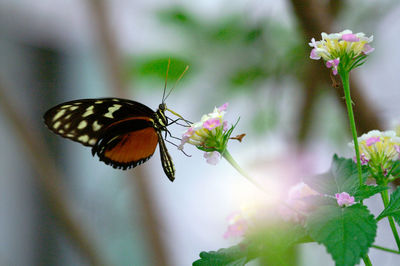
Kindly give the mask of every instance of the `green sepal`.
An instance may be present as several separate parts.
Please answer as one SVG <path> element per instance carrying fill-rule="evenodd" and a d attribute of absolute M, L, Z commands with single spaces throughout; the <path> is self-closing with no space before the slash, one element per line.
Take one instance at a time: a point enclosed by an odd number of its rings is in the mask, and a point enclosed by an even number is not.
<path fill-rule="evenodd" d="M 223 154 L 227 146 L 230 137 L 238 123 L 240 119 L 240 117 L 239 117 L 235 124 L 231 126 L 231 128 L 225 132 L 223 131 L 222 127 L 218 128 L 217 128 L 215 136 L 214 136 L 201 146 L 196 146 L 198 149 L 206 152 L 210 152 L 217 151 L 222 154 Z"/>

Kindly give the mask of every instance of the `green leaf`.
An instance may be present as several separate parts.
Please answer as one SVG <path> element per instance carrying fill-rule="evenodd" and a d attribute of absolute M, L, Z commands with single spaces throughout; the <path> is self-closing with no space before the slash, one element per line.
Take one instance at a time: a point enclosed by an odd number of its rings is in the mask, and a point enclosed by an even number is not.
<path fill-rule="evenodd" d="M 168 82 L 171 87 L 178 78 L 180 76 L 187 65 L 190 65 L 192 71 L 192 66 L 189 61 L 183 58 L 178 56 L 172 57 L 168 55 L 158 54 L 152 54 L 140 56 L 132 57 L 127 60 L 125 64 L 125 76 L 128 80 L 132 79 L 136 81 L 140 79 L 151 81 L 157 83 L 155 84 L 163 85 L 166 77 L 167 68 L 169 59 L 171 60 L 170 67 L 168 73 Z M 190 72 L 186 72 L 185 77 L 190 76 Z M 160 86 L 156 86 L 157 89 L 160 89 Z"/>
<path fill-rule="evenodd" d="M 180 7 L 171 7 L 173 8 L 162 10 L 156 13 L 161 22 L 166 23 L 172 23 L 181 26 L 186 27 L 189 29 L 197 28 L 198 23 L 194 15 L 189 12 L 189 11 L 184 9 Z"/>
<path fill-rule="evenodd" d="M 258 65 L 253 65 L 255 66 L 251 66 L 244 69 L 239 70 L 230 77 L 230 81 L 231 85 L 238 86 L 247 86 L 252 85 L 255 81 L 259 81 L 266 78 L 267 74 L 263 67 Z"/>
<path fill-rule="evenodd" d="M 387 216 L 393 216 L 393 217 L 400 226 L 400 187 L 398 187 L 390 196 L 390 200 L 388 205 L 377 218 L 377 220 L 379 220 Z"/>
<path fill-rule="evenodd" d="M 312 188 L 322 194 L 333 195 L 337 193 L 346 192 L 353 196 L 358 190 L 359 186 L 359 182 L 357 169 L 357 165 L 350 159 L 340 158 L 334 154 L 331 168 L 328 173 L 320 175 L 315 176 L 311 176 L 304 179 L 304 182 Z M 366 172 L 363 176 L 363 181 L 367 180 L 366 179 Z"/>
<path fill-rule="evenodd" d="M 341 208 L 343 207 L 326 205 L 319 208 L 310 215 L 307 220 L 306 227 L 311 237 L 319 243 L 323 244 L 331 255 L 336 264 L 345 266 L 358 264 L 361 258 L 367 254 L 368 249 L 373 243 L 376 235 L 377 225 L 373 215 L 368 211 L 367 207 L 360 204 L 356 204 L 349 207 Z"/>
<path fill-rule="evenodd" d="M 222 248 L 217 251 L 203 252 L 200 253 L 200 259 L 193 262 L 193 266 L 200 266 L 229 265 L 234 266 L 244 265 L 248 261 L 247 256 L 247 245 L 242 244 L 238 244 L 229 248 Z"/>
<path fill-rule="evenodd" d="M 385 186 L 376 185 L 378 186 L 364 185 L 359 188 L 359 189 L 354 195 L 356 201 L 360 201 L 368 198 L 376 194 L 386 190 L 389 188 Z"/>

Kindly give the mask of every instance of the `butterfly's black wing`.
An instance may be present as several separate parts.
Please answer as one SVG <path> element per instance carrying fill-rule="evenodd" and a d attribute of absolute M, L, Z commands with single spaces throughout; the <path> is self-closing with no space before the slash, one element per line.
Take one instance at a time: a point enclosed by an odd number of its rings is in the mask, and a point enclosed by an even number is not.
<path fill-rule="evenodd" d="M 134 167 L 148 160 L 153 154 L 158 143 L 160 143 L 160 150 L 162 165 L 165 173 L 170 180 L 173 181 L 175 172 L 174 166 L 166 147 L 160 131 L 163 126 L 159 124 L 159 118 L 155 112 L 148 107 L 140 103 L 130 100 L 115 98 L 101 98 L 97 99 L 86 99 L 66 102 L 56 106 L 47 111 L 44 116 L 45 124 L 55 133 L 69 139 L 82 143 L 83 145 L 92 147 L 92 155 L 98 154 L 100 160 L 116 168 L 120 168 L 125 169 Z"/>
<path fill-rule="evenodd" d="M 72 101 L 63 103 L 56 106 L 47 111 L 44 116 L 44 120 L 47 127 L 55 133 L 71 140 L 79 142 L 84 145 L 93 147 L 97 142 L 103 131 L 107 129 L 111 124 L 124 119 L 135 117 L 145 117 L 154 119 L 154 111 L 142 104 L 134 101 L 116 98 L 101 98 L 97 99 L 85 99 Z"/>

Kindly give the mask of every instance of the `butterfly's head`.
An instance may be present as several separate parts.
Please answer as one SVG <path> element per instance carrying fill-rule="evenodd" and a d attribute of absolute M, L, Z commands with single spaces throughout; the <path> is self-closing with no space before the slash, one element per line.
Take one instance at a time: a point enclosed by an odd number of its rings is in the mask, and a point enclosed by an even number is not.
<path fill-rule="evenodd" d="M 160 105 L 159 103 L 159 110 L 163 112 L 165 112 L 167 109 L 167 107 L 165 103 L 161 103 Z"/>

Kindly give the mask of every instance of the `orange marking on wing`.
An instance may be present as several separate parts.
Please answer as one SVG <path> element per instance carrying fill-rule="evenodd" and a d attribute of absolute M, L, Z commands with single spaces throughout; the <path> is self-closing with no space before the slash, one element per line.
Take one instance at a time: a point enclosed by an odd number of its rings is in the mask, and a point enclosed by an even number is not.
<path fill-rule="evenodd" d="M 105 157 L 117 162 L 126 163 L 140 160 L 151 156 L 154 152 L 156 148 L 158 141 L 158 137 L 156 132 L 154 128 L 150 127 L 144 129 L 136 131 L 123 135 L 117 145 L 116 145 L 111 149 L 105 151 Z"/>

